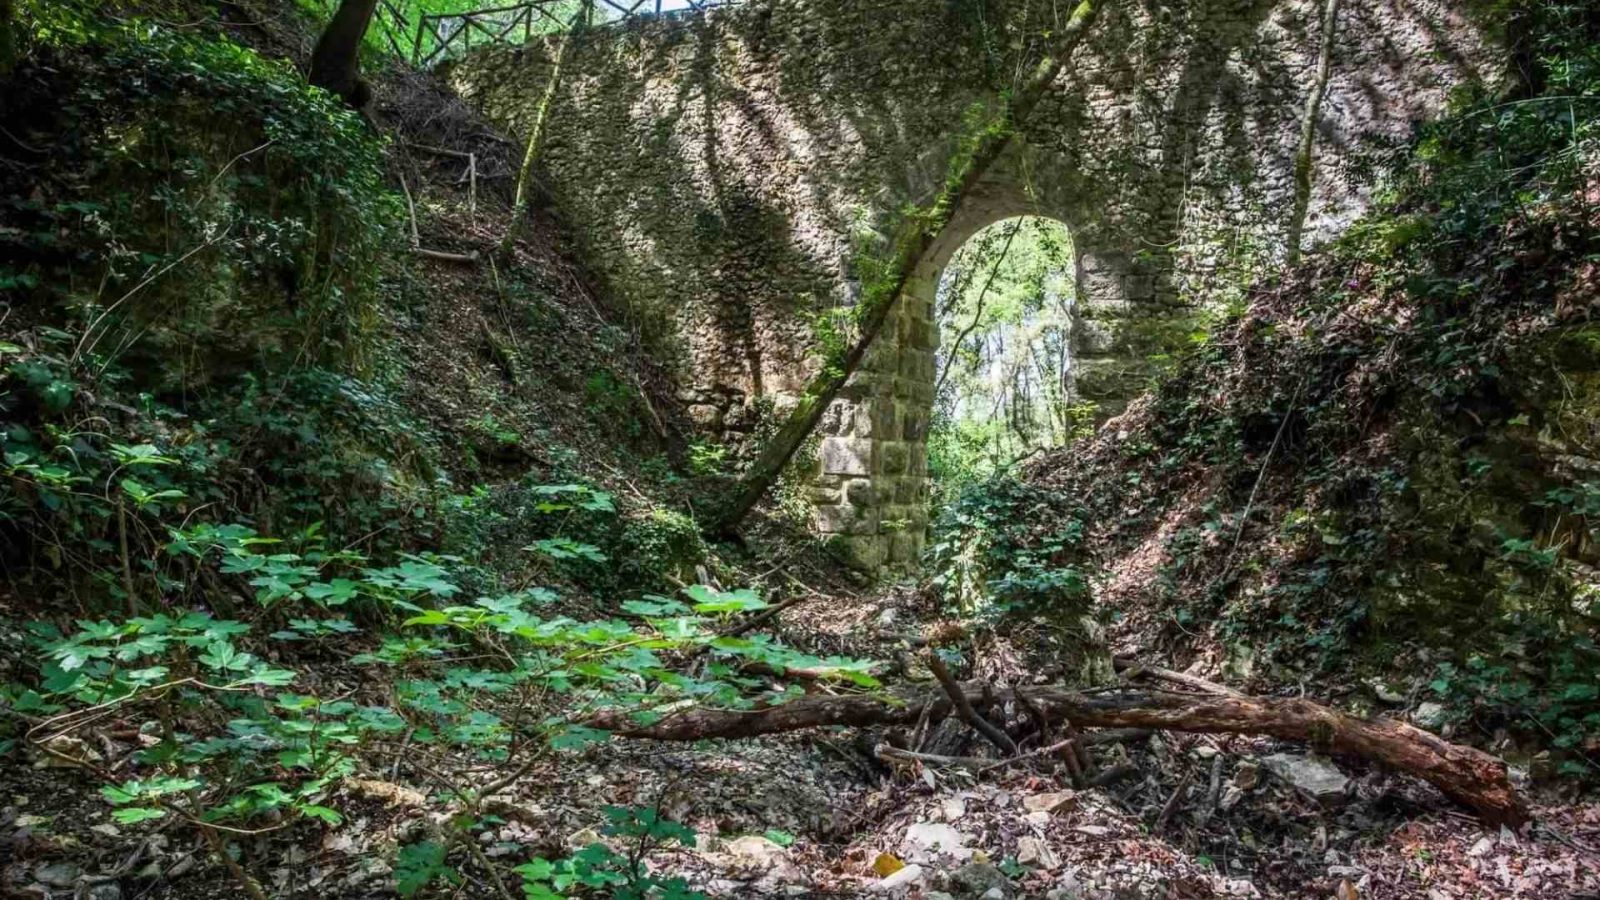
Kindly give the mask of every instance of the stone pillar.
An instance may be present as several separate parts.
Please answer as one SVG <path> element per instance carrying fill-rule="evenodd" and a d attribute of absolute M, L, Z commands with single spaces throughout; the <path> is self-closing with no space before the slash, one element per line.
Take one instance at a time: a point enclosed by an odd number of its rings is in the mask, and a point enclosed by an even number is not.
<path fill-rule="evenodd" d="M 812 500 L 816 504 L 815 523 L 820 534 L 835 540 L 847 561 L 865 571 L 907 571 L 916 568 L 925 542 L 928 519 L 927 439 L 933 399 L 938 330 L 932 319 L 931 285 L 911 284 L 854 377 L 824 414 Z"/>

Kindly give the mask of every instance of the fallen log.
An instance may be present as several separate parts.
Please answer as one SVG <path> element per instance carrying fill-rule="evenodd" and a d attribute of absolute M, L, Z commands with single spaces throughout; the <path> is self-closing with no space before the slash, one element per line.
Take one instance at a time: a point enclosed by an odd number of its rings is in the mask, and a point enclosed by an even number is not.
<path fill-rule="evenodd" d="M 1362 757 L 1427 781 L 1491 824 L 1520 825 L 1529 813 L 1509 781 L 1505 763 L 1488 753 L 1448 741 L 1400 721 L 1357 718 L 1305 699 L 1206 695 L 1142 689 L 1081 693 L 1059 688 L 1030 687 L 1027 698 L 1051 714 L 1088 728 L 1149 728 L 1175 731 L 1264 735 L 1307 743 L 1320 751 Z M 639 725 L 622 712 L 601 713 L 588 724 L 626 737 L 674 741 L 750 737 L 823 726 L 911 725 L 926 711 L 934 722 L 952 714 L 953 702 L 944 690 L 904 690 L 876 695 L 810 695 L 780 705 L 750 710 L 685 708 L 648 725 Z M 969 683 L 959 688 L 969 701 L 982 697 L 983 684 Z M 1000 699 L 1015 700 L 1011 691 L 1001 691 Z"/>

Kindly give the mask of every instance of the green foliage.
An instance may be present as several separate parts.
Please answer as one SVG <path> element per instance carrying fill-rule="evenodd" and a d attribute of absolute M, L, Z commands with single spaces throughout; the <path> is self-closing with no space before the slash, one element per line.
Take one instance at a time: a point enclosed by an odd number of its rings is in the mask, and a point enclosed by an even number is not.
<path fill-rule="evenodd" d="M 662 817 L 652 808 L 609 806 L 604 810 L 608 823 L 601 832 L 611 841 L 590 844 L 571 857 L 555 861 L 538 858 L 514 870 L 523 877 L 524 895 L 529 900 L 556 900 L 572 889 L 609 889 L 612 900 L 645 900 L 650 897 L 665 900 L 704 900 L 705 895 L 690 890 L 682 877 L 661 877 L 645 868 L 644 861 L 653 850 L 673 844 L 689 847 L 696 846 L 697 837 L 693 831 L 680 823 Z M 613 849 L 613 845 L 625 848 L 625 852 Z"/>
<path fill-rule="evenodd" d="M 695 521 L 686 514 L 653 506 L 641 516 L 627 521 L 620 542 L 632 548 L 631 562 L 639 566 L 642 572 L 657 571 L 691 570 L 707 558 L 708 550 Z"/>
<path fill-rule="evenodd" d="M 1091 594 L 1086 577 L 1073 556 L 1082 539 L 1082 523 L 1076 506 L 1063 497 L 1006 475 L 966 486 L 936 519 L 927 562 L 934 572 L 932 581 L 948 603 L 964 615 L 1049 614 L 1067 618 L 1087 611 Z"/>
<path fill-rule="evenodd" d="M 461 884 L 463 879 L 459 872 L 447 862 L 447 847 L 436 841 L 422 841 L 400 847 L 394 871 L 397 891 L 402 897 L 411 897 L 434 882 L 442 882 L 453 887 Z"/>
<path fill-rule="evenodd" d="M 1472 653 L 1460 663 L 1448 661 L 1438 663 L 1428 688 L 1451 709 L 1454 720 L 1463 721 L 1476 717 L 1535 728 L 1549 738 L 1550 746 L 1560 753 L 1559 772 L 1591 779 L 1600 774 L 1600 764 L 1594 756 L 1600 747 L 1600 649 L 1588 635 L 1552 635 L 1543 630 L 1543 623 L 1530 620 L 1506 637 L 1507 642 L 1490 654 Z"/>
<path fill-rule="evenodd" d="M 333 792 L 369 749 L 404 732 L 410 745 L 467 753 L 491 763 L 512 763 L 514 748 L 536 754 L 571 752 L 611 737 L 586 723 L 595 709 L 616 709 L 630 721 L 648 723 L 686 702 L 740 708 L 786 700 L 790 694 L 742 671 L 748 666 L 775 673 L 802 666 L 826 680 L 869 688 L 878 686 L 865 662 L 800 654 L 764 636 L 724 636 L 729 619 L 767 606 L 755 591 L 690 586 L 683 601 L 654 595 L 621 604 L 630 619 L 580 619 L 546 611 L 560 596 L 543 587 L 503 590 L 460 603 L 466 567 L 451 557 L 415 554 L 381 566 L 350 550 L 328 550 L 313 527 L 291 540 L 268 538 L 245 526 L 199 523 L 170 529 L 162 554 L 183 561 L 191 573 L 253 589 L 256 608 L 227 619 L 202 610 L 80 622 L 70 634 L 43 623 L 34 629 L 41 660 L 37 687 L 18 697 L 17 707 L 48 717 L 49 737 L 71 733 L 88 715 L 153 709 L 159 740 L 139 751 L 140 779 L 107 781 L 103 794 L 127 826 L 172 815 L 206 826 L 257 827 L 264 817 L 296 814 L 336 828 L 342 821 Z M 530 883 L 613 888 L 617 897 L 688 896 L 680 879 L 658 879 L 639 867 L 647 848 L 672 840 L 692 846 L 693 833 L 648 811 L 611 810 L 607 835 L 636 846 L 626 858 L 599 844 L 528 879 Z M 293 658 L 268 648 L 304 645 L 336 634 L 317 649 L 349 666 L 393 669 L 391 705 L 369 705 L 289 691 L 305 674 Z M 435 882 L 457 883 L 446 845 L 433 841 L 403 847 L 396 872 L 400 890 L 412 894 Z M 564 484 L 539 492 L 555 510 L 609 509 L 610 497 L 587 486 Z M 126 446 L 123 458 L 160 468 L 160 454 Z M 488 651 L 478 666 L 453 661 L 468 645 Z M 708 663 L 687 674 L 675 662 L 704 656 Z"/>
<path fill-rule="evenodd" d="M 959 492 L 962 486 L 1004 470 L 1036 450 L 1063 445 L 1089 433 L 1094 411 L 1073 397 L 1071 343 L 1075 270 L 1070 236 L 1060 223 L 1036 217 L 1022 217 L 990 225 L 963 245 L 946 268 L 938 293 L 936 317 L 943 335 L 934 418 L 929 436 L 929 468 L 934 481 L 936 504 Z"/>
<path fill-rule="evenodd" d="M 95 372 L 124 354 L 140 361 L 181 348 L 193 361 L 183 375 L 191 383 L 236 366 L 241 358 L 355 359 L 361 357 L 363 332 L 371 323 L 375 266 L 389 247 L 400 207 L 382 179 L 380 146 L 359 117 L 306 86 L 292 67 L 220 38 L 177 32 L 148 22 L 85 18 L 77 29 L 65 29 L 38 19 L 39 69 L 3 101 L 4 115 L 29 120 L 49 154 L 49 168 L 72 175 L 34 181 L 40 190 L 6 190 L 11 199 L 0 206 L 8 237 L 0 246 L 0 278 L 30 287 L 38 302 L 59 304 L 80 322 L 83 333 L 66 358 L 69 366 Z M 141 378 L 162 370 L 157 366 L 135 366 Z M 71 80 L 51 74 L 66 66 L 70 55 Z M 251 329 L 229 328 L 228 322 L 251 321 Z"/>
<path fill-rule="evenodd" d="M 688 455 L 689 471 L 694 475 L 702 477 L 723 474 L 728 452 L 727 447 L 721 443 L 710 441 L 698 441 L 690 445 Z"/>

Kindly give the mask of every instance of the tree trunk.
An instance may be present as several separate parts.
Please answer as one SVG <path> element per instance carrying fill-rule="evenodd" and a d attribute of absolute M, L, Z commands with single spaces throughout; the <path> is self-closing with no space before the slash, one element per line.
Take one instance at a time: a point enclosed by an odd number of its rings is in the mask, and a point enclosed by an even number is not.
<path fill-rule="evenodd" d="M 1320 49 L 1314 81 L 1307 99 L 1299 145 L 1294 161 L 1294 197 L 1287 243 L 1288 262 L 1292 265 L 1299 261 L 1305 221 L 1308 214 L 1312 185 L 1312 166 L 1317 122 L 1330 77 L 1332 48 L 1335 43 L 1339 0 L 1325 0 Z"/>
<path fill-rule="evenodd" d="M 17 45 L 15 5 L 14 0 L 0 0 L 0 77 L 9 75 L 14 67 L 17 59 Z"/>
<path fill-rule="evenodd" d="M 547 84 L 536 111 L 535 118 L 526 143 L 524 157 L 519 170 L 512 207 L 512 218 L 498 250 L 498 256 L 504 262 L 509 262 L 516 240 L 528 219 L 529 187 L 547 128 L 549 112 L 559 89 L 567 55 L 580 30 L 588 25 L 593 0 L 584 0 L 569 24 L 566 32 L 560 37 Z"/>
<path fill-rule="evenodd" d="M 713 533 L 727 533 L 737 526 L 773 485 L 794 454 L 815 428 L 823 413 L 856 370 L 883 327 L 915 269 L 950 220 L 957 207 L 1004 150 L 1063 69 L 1097 16 L 1101 0 L 1081 0 L 1064 29 L 1053 54 L 1042 59 L 994 125 L 973 138 L 972 148 L 952 164 L 953 176 L 931 207 L 911 216 L 910 232 L 902 237 L 886 274 L 863 293 L 858 318 L 859 336 L 840 361 L 827 367 L 807 387 L 787 421 L 766 445 L 738 484 L 733 499 L 708 526 Z"/>
<path fill-rule="evenodd" d="M 313 52 L 308 80 L 312 85 L 323 88 L 336 95 L 354 108 L 364 107 L 370 98 L 370 91 L 360 78 L 359 53 L 363 39 L 376 10 L 377 0 L 343 0 L 320 37 Z"/>
<path fill-rule="evenodd" d="M 1399 721 L 1359 719 L 1307 700 L 1132 690 L 1087 694 L 1056 688 L 1029 688 L 1026 698 L 1054 719 L 1070 721 L 1076 727 L 1149 728 L 1180 731 L 1265 735 L 1307 743 L 1322 751 L 1362 757 L 1432 783 L 1453 801 L 1471 809 L 1489 823 L 1516 825 L 1526 821 L 1528 812 L 1508 779 L 1506 766 L 1500 759 L 1473 748 L 1455 744 Z M 932 722 L 949 716 L 954 705 L 943 690 L 881 695 L 831 696 L 811 695 L 777 706 L 753 710 L 690 709 L 668 715 L 652 725 L 640 726 L 620 714 L 602 714 L 588 724 L 628 737 L 678 741 L 748 737 L 828 725 L 913 725 L 926 709 Z M 969 683 L 961 689 L 971 699 L 982 698 L 984 685 Z M 1001 700 L 1014 699 L 1012 692 L 998 692 Z"/>

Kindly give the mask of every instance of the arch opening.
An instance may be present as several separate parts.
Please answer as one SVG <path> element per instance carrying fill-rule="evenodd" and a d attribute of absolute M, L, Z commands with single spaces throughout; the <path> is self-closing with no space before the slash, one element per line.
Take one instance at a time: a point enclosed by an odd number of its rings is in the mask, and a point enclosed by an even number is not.
<path fill-rule="evenodd" d="M 964 484 L 1005 469 L 1046 448 L 1062 445 L 1087 432 L 1094 418 L 1094 405 L 1081 400 L 1075 382 L 1077 357 L 1074 346 L 1078 308 L 1078 262 L 1071 232 L 1062 221 L 1037 214 L 1003 218 L 979 229 L 954 250 L 938 275 L 930 312 L 940 336 L 934 371 L 933 401 L 927 442 L 928 468 L 934 505 Z"/>

